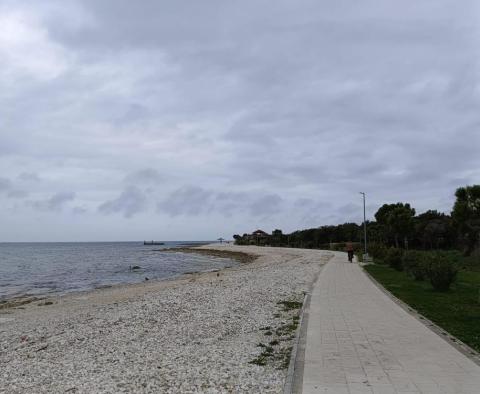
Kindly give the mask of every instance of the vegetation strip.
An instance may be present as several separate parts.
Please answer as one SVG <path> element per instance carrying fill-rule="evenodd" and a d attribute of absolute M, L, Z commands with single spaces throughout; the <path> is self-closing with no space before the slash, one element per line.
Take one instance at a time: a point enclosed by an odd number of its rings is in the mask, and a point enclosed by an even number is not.
<path fill-rule="evenodd" d="M 282 306 L 281 313 L 276 313 L 273 318 L 282 318 L 282 321 L 274 326 L 267 326 L 260 328 L 268 343 L 261 342 L 257 346 L 262 349 L 261 353 L 248 363 L 260 366 L 264 366 L 270 364 L 274 366 L 278 369 L 285 369 L 290 368 L 291 363 L 291 359 L 296 342 L 290 347 L 290 340 L 296 340 L 298 336 L 296 334 L 300 321 L 305 299 L 304 294 L 302 301 L 286 300 L 277 302 L 277 305 Z"/>
<path fill-rule="evenodd" d="M 242 252 L 211 249 L 204 248 L 200 249 L 191 247 L 180 247 L 182 248 L 177 248 L 161 249 L 157 251 L 162 252 L 166 252 L 173 253 L 177 252 L 184 253 L 191 253 L 210 256 L 224 258 L 228 258 L 236 260 L 243 264 L 250 263 L 257 259 L 260 256 L 256 255 Z"/>
<path fill-rule="evenodd" d="M 440 334 L 453 342 L 459 339 L 476 351 L 480 351 L 480 305 L 478 297 L 480 278 L 480 273 L 468 271 L 459 271 L 457 281 L 452 285 L 452 289 L 445 292 L 435 291 L 428 282 L 415 280 L 406 273 L 399 271 L 387 266 L 372 264 L 364 267 L 367 273 L 396 297 L 443 329 Z M 478 358 L 478 354 L 469 354 L 473 359 Z M 456 338 L 449 338 L 445 330 Z"/>
<path fill-rule="evenodd" d="M 289 394 L 293 393 L 294 387 L 294 377 L 296 370 L 297 356 L 300 344 L 300 338 L 303 324 L 304 320 L 305 309 L 309 302 L 309 294 L 305 292 L 302 306 L 299 315 L 298 328 L 296 332 L 294 343 L 291 351 L 289 364 L 283 392 L 285 394 Z"/>
<path fill-rule="evenodd" d="M 18 307 L 22 307 L 24 305 L 37 301 L 44 299 L 43 297 L 25 296 L 21 296 L 23 297 L 19 297 L 7 300 L 1 300 L 0 303 L 0 310 L 5 309 Z M 44 305 L 50 305 L 46 303 L 45 303 Z"/>

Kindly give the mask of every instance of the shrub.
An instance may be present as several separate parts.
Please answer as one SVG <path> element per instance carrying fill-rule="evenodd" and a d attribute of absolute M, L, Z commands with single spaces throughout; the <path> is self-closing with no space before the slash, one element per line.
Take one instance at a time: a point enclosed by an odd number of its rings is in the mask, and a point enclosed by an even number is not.
<path fill-rule="evenodd" d="M 415 251 L 414 249 L 410 251 L 406 251 L 403 255 L 402 260 L 402 264 L 404 269 L 409 275 L 413 276 L 415 280 L 420 281 L 424 280 L 427 274 L 427 269 L 425 259 L 425 252 Z"/>
<path fill-rule="evenodd" d="M 401 249 L 395 248 L 389 248 L 386 254 L 385 261 L 391 268 L 393 268 L 398 271 L 402 271 L 403 270 L 402 261 L 403 252 Z"/>
<path fill-rule="evenodd" d="M 355 251 L 355 254 L 357 258 L 357 261 L 361 263 L 363 262 L 363 253 L 360 251 Z"/>
<path fill-rule="evenodd" d="M 455 281 L 458 270 L 456 262 L 446 253 L 442 252 L 433 252 L 429 254 L 427 269 L 427 275 L 434 289 L 438 291 L 448 291 L 451 284 Z"/>
<path fill-rule="evenodd" d="M 340 242 L 338 243 L 332 243 L 331 245 L 331 249 L 335 251 L 345 251 L 346 245 L 346 243 L 344 242 Z"/>
<path fill-rule="evenodd" d="M 368 252 L 371 257 L 378 260 L 383 261 L 385 258 L 388 251 L 388 249 L 385 245 L 381 243 L 376 242 L 374 243 L 370 243 L 368 246 Z"/>

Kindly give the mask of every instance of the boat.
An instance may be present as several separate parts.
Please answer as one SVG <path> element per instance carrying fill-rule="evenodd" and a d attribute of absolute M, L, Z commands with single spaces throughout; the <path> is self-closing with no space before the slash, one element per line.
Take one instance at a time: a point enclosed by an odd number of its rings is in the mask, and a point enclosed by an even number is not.
<path fill-rule="evenodd" d="M 144 245 L 164 245 L 164 242 L 153 241 L 153 240 L 151 241 L 144 241 Z"/>

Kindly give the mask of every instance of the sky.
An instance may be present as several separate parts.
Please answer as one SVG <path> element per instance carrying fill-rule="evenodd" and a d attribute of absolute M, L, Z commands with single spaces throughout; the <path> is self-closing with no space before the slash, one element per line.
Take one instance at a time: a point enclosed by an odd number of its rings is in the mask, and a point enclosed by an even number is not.
<path fill-rule="evenodd" d="M 367 195 L 367 220 L 384 203 L 408 202 L 420 213 L 430 208 L 450 213 L 456 188 L 480 182 L 480 15 L 478 2 L 446 0 L 338 0 L 286 1 L 280 0 L 130 1 L 126 0 L 18 1 L 0 0 L 0 241 L 208 240 L 261 229 L 269 232 L 276 228 L 286 231 L 363 220 L 362 191 Z"/>

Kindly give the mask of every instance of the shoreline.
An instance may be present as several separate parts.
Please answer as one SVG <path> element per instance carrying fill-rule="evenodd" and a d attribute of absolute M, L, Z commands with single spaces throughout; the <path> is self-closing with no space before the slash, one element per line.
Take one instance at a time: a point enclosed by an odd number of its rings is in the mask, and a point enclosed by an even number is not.
<path fill-rule="evenodd" d="M 237 260 L 241 264 L 247 264 L 252 262 L 260 256 L 252 253 L 248 253 L 240 251 L 236 251 L 216 249 L 212 249 L 209 247 L 217 245 L 215 244 L 206 245 L 191 247 L 193 246 L 187 247 L 171 248 L 157 251 L 173 253 L 177 252 L 182 253 L 190 253 L 215 257 L 225 258 L 229 258 L 233 260 Z"/>
<path fill-rule="evenodd" d="M 53 302 L 60 298 L 71 296 L 88 295 L 88 293 L 100 291 L 108 289 L 117 289 L 123 287 L 140 286 L 152 283 L 180 280 L 184 277 L 195 275 L 222 271 L 237 267 L 237 264 L 235 266 L 196 271 L 191 271 L 164 278 L 155 278 L 140 282 L 123 282 L 111 285 L 105 285 L 89 289 L 58 293 L 31 295 L 26 294 L 0 300 L 0 315 L 12 308 L 21 308 L 25 305 L 37 302 Z M 159 249 L 154 251 L 172 253 L 190 253 L 215 257 L 226 258 L 237 261 L 239 265 L 243 264 L 247 264 L 256 260 L 259 256 L 251 253 L 239 252 L 206 248 L 206 246 L 214 246 L 217 244 L 202 244 L 200 245 L 184 246 L 177 248 Z"/>
<path fill-rule="evenodd" d="M 124 285 L 58 297 L 46 306 L 32 303 L 0 313 L 0 363 L 5 366 L 0 384 L 0 391 L 22 393 L 98 392 L 102 393 L 123 392 L 199 392 L 282 393 L 287 371 L 284 365 L 289 358 L 304 292 L 308 289 L 315 275 L 330 258 L 330 253 L 311 250 L 208 245 L 202 248 L 258 255 L 250 264 L 243 264 L 213 272 L 186 274 L 173 279 L 143 282 L 138 284 Z"/>

